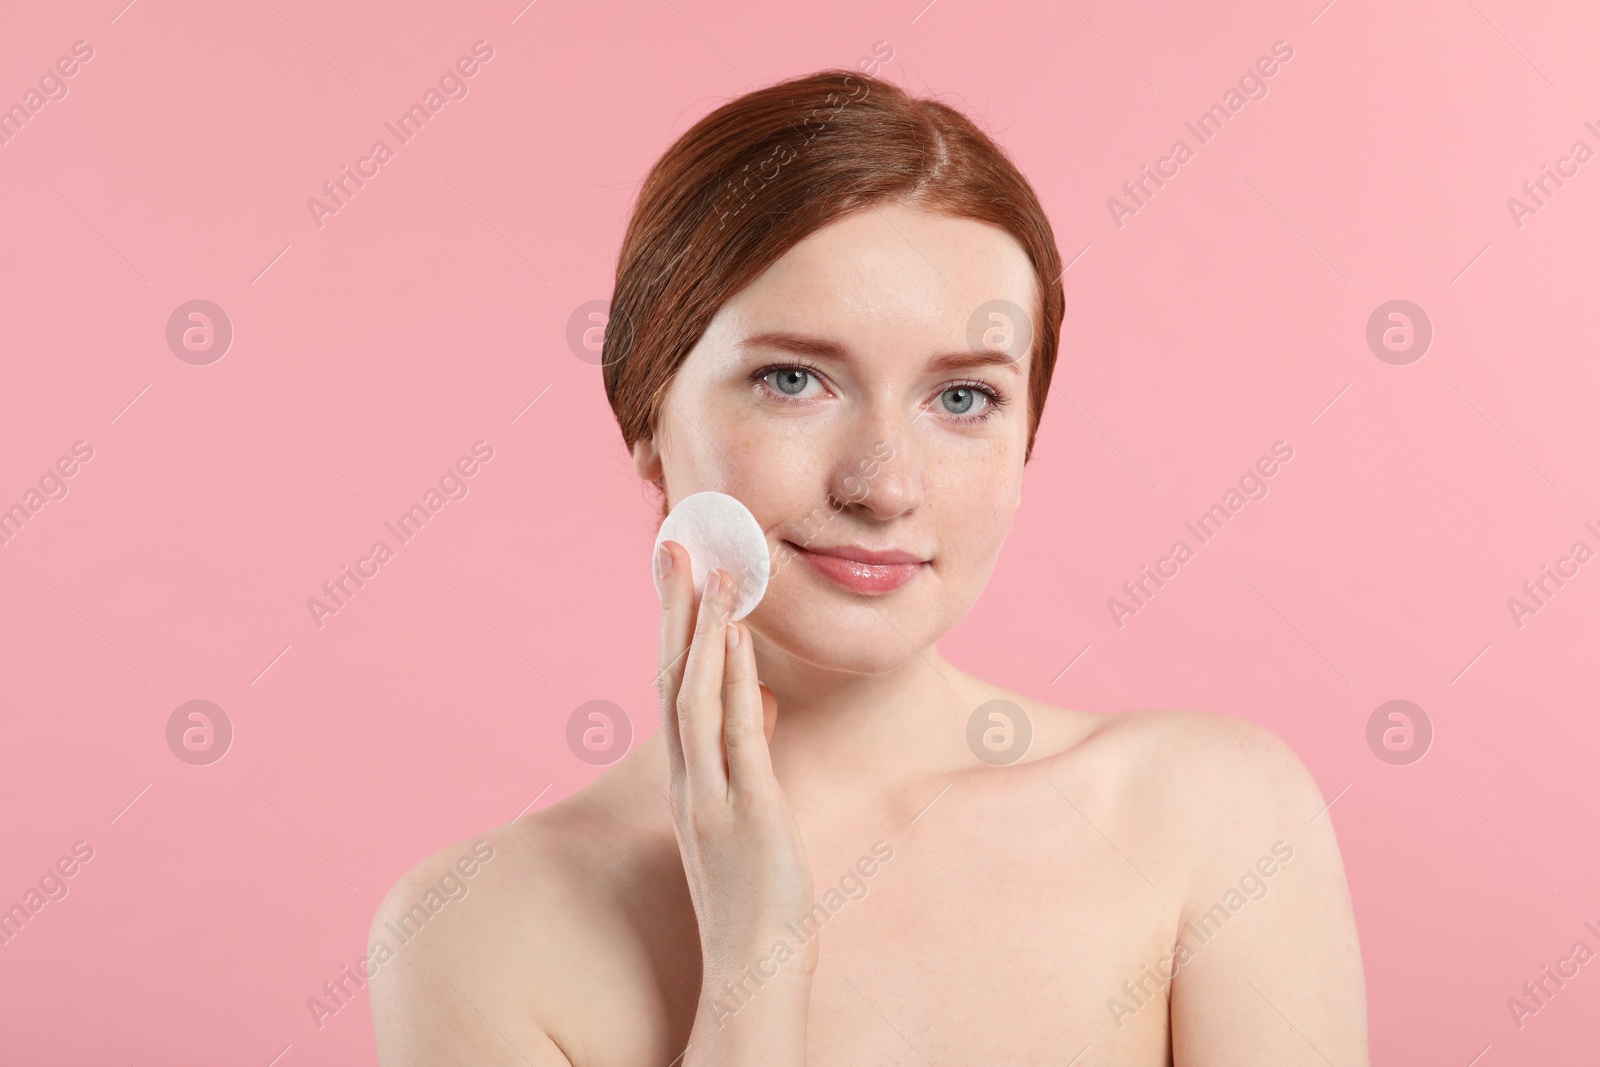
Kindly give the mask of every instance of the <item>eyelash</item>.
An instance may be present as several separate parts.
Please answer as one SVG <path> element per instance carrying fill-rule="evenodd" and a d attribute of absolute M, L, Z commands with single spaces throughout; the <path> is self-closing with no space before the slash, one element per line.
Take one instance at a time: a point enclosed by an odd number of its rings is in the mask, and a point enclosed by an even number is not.
<path fill-rule="evenodd" d="M 971 379 L 964 379 L 946 384 L 939 390 L 938 395 L 955 388 L 965 388 L 984 394 L 988 401 L 982 413 L 977 415 L 961 415 L 945 412 L 946 416 L 958 422 L 976 424 L 987 420 L 1007 405 L 1011 399 L 1006 393 L 997 387 Z M 769 392 L 788 403 L 795 400 L 765 382 L 765 378 L 775 371 L 798 369 L 803 370 L 820 381 L 825 380 L 822 370 L 814 364 L 802 360 L 768 365 L 757 370 L 750 377 L 750 382 L 765 385 Z"/>

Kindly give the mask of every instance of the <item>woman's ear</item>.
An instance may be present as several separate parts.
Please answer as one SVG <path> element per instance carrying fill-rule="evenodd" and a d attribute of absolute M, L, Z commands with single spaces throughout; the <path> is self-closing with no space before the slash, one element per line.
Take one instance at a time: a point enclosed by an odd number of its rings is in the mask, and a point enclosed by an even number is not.
<path fill-rule="evenodd" d="M 632 449 L 632 456 L 634 468 L 639 478 L 649 481 L 659 481 L 662 477 L 662 469 L 660 456 L 652 436 L 648 435 L 635 442 Z"/>

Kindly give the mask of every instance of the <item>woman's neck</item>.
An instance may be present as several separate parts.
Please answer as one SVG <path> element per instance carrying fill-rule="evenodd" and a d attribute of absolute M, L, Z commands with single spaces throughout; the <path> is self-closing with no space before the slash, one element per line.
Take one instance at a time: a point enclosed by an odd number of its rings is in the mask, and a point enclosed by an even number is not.
<path fill-rule="evenodd" d="M 761 680 L 777 699 L 778 715 L 771 746 L 774 771 L 795 808 L 827 819 L 830 811 L 861 814 L 864 807 L 889 815 L 912 803 L 925 803 L 928 786 L 972 764 L 971 754 L 965 747 L 967 717 L 988 696 L 982 683 L 947 663 L 932 645 L 891 671 L 872 675 L 828 670 L 764 649 L 759 639 L 756 647 Z"/>

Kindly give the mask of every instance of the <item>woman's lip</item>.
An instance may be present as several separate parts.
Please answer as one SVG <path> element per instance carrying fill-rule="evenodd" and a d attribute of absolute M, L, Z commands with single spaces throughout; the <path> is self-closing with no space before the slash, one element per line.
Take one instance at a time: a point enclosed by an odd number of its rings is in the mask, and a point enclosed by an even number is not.
<path fill-rule="evenodd" d="M 892 592 L 904 586 L 917 576 L 926 561 L 906 562 L 871 562 L 809 550 L 800 545 L 785 541 L 793 548 L 817 571 L 837 584 L 857 592 L 868 595 Z"/>
<path fill-rule="evenodd" d="M 825 546 L 816 546 L 806 545 L 805 550 L 814 554 L 840 558 L 864 564 L 889 564 L 918 563 L 926 561 L 923 557 L 899 550 L 875 550 L 853 545 Z"/>

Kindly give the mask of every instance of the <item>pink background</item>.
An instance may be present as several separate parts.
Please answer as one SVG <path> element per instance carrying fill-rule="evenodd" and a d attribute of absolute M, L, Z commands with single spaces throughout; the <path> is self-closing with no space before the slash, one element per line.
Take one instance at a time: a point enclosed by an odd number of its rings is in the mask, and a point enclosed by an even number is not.
<path fill-rule="evenodd" d="M 0 152 L 0 506 L 10 507 L 79 439 L 95 454 L 0 552 L 5 739 L 0 746 L 0 906 L 14 903 L 78 839 L 95 855 L 0 953 L 0 1023 L 7 1064 L 349 1064 L 375 1061 L 366 994 L 317 1028 L 305 1001 L 361 953 L 375 903 L 422 855 L 570 793 L 599 772 L 568 751 L 566 717 L 585 700 L 611 699 L 653 731 L 656 615 L 647 566 L 653 514 L 631 473 L 595 367 L 567 347 L 573 310 L 607 295 L 636 186 L 659 153 L 701 115 L 749 88 L 894 48 L 885 78 L 963 107 L 997 136 L 1036 186 L 1070 267 L 1061 360 L 1017 521 L 985 596 L 940 648 L 958 664 L 1025 694 L 1088 710 L 1165 706 L 1224 711 L 1271 727 L 1300 753 L 1333 805 L 1366 957 L 1374 1063 L 1577 1064 L 1600 1011 L 1600 964 L 1590 964 L 1519 1031 L 1505 1002 L 1600 920 L 1593 782 L 1600 563 L 1591 562 L 1519 629 L 1505 602 L 1600 523 L 1594 250 L 1600 235 L 1600 162 L 1590 162 L 1519 228 L 1505 202 L 1600 122 L 1599 15 L 1583 6 L 1471 2 L 1128 5 L 828 3 L 764 8 L 726 2 L 381 4 L 106 2 L 13 5 L 1 34 L 0 105 L 16 101 L 79 39 L 95 54 Z M 1279 439 L 1295 453 L 1229 526 L 1120 629 L 1105 604 Z M 319 630 L 305 604 L 480 439 L 495 450 L 468 487 Z M 305 202 L 376 139 L 478 39 L 495 50 L 467 87 L 319 230 Z M 225 357 L 204 367 L 178 360 L 164 338 L 174 308 L 196 298 L 220 304 L 235 329 Z M 1395 697 L 1417 702 L 1436 731 L 1425 759 L 1391 766 L 1367 747 L 1368 716 Z M 194 698 L 222 706 L 235 732 L 225 759 L 194 767 L 167 748 L 168 716 Z M 1393 298 L 1420 304 L 1436 334 L 1423 359 L 1392 366 L 1367 347 L 1367 317 Z M 1200 147 L 1185 128 L 1280 39 L 1295 53 L 1214 140 Z M 1182 136 L 1197 154 L 1119 229 L 1106 202 Z"/>

